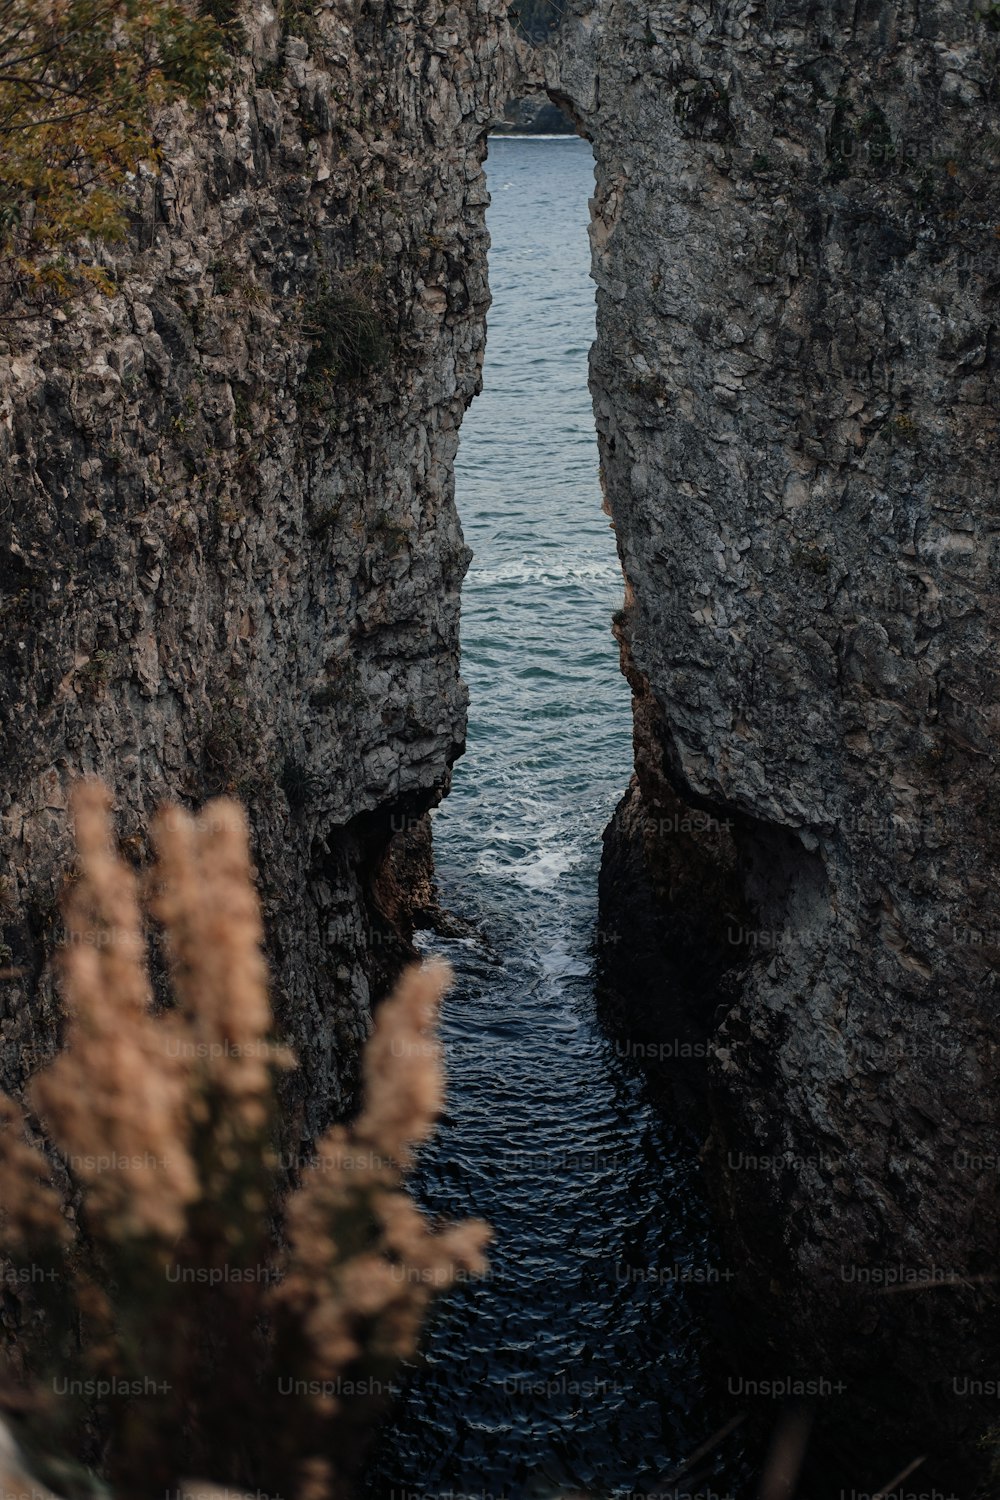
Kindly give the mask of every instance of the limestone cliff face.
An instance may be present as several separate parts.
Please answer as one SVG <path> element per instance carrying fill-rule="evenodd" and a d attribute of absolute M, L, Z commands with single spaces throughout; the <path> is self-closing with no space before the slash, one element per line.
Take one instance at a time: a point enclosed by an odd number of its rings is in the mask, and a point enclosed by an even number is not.
<path fill-rule="evenodd" d="M 50 956 L 58 931 L 57 892 L 68 861 L 67 786 L 81 771 L 101 773 L 115 788 L 123 846 L 141 863 L 148 812 L 166 795 L 194 802 L 225 789 L 243 797 L 251 812 L 274 961 L 278 1018 L 304 1061 L 302 1130 L 308 1133 L 349 1100 L 358 1043 L 366 1032 L 372 996 L 403 951 L 400 844 L 444 791 L 464 739 L 466 696 L 458 671 L 458 596 L 468 557 L 453 502 L 452 468 L 462 416 L 479 383 L 488 298 L 482 162 L 489 121 L 502 114 L 509 49 L 501 0 L 467 6 L 375 0 L 319 0 L 283 26 L 265 3 L 250 8 L 247 53 L 205 112 L 177 109 L 161 122 L 163 172 L 138 187 L 133 242 L 105 255 L 119 294 L 70 303 L 52 319 L 4 320 L 0 396 L 0 588 L 2 967 L 22 972 L 0 981 L 0 1083 L 15 1087 L 56 1039 Z"/>
<path fill-rule="evenodd" d="M 997 797 L 997 369 L 1000 356 L 1000 124 L 997 34 L 968 4 L 742 3 L 577 3 L 547 64 L 547 82 L 595 143 L 598 179 L 592 231 L 600 329 L 591 367 L 607 492 L 628 589 L 620 639 L 637 694 L 637 789 L 628 815 L 676 901 L 704 904 L 677 833 L 676 809 L 711 814 L 719 874 L 739 865 L 739 894 L 754 915 L 732 932 L 732 955 L 746 965 L 735 999 L 704 1020 L 713 1044 L 714 1172 L 718 1198 L 759 1286 L 754 1323 L 813 1368 L 869 1358 L 886 1329 L 926 1335 L 948 1358 L 932 1370 L 918 1353 L 909 1374 L 937 1399 L 980 1343 L 976 1293 L 954 1283 L 997 1268 L 996 1163 L 1000 1149 L 996 962 L 1000 952 L 1000 840 Z M 902 1265 L 949 1278 L 951 1292 L 862 1298 L 855 1273 Z M 740 1165 L 751 1158 L 786 1158 L 768 1170 Z"/>

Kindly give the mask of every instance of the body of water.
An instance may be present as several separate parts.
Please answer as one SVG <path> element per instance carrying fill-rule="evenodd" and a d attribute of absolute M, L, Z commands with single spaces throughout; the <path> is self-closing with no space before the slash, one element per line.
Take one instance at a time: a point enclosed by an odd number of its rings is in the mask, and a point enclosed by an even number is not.
<path fill-rule="evenodd" d="M 601 833 L 631 774 L 631 704 L 609 625 L 623 592 L 612 532 L 602 511 L 587 361 L 595 327 L 587 225 L 594 170 L 589 146 L 580 139 L 500 139 L 490 143 L 492 309 L 483 393 L 463 427 L 458 477 L 459 507 L 474 559 L 464 592 L 463 665 L 472 696 L 467 755 L 456 767 L 453 792 L 435 819 L 436 856 L 443 903 L 471 922 L 475 936 L 432 943 L 452 960 L 459 980 L 443 1014 L 450 1090 L 447 1113 L 414 1181 L 418 1198 L 433 1214 L 485 1217 L 496 1231 L 488 1280 L 459 1287 L 438 1305 L 421 1365 L 409 1374 L 372 1474 L 372 1493 L 517 1497 L 570 1486 L 598 1493 L 663 1490 L 682 1463 L 726 1417 L 706 1400 L 701 1370 L 703 1287 L 722 1271 L 713 1263 L 691 1150 L 650 1099 L 645 1077 L 602 1032 L 595 1015 L 594 962 Z M 718 1471 L 711 1461 L 677 1482 L 679 1495 Z"/>

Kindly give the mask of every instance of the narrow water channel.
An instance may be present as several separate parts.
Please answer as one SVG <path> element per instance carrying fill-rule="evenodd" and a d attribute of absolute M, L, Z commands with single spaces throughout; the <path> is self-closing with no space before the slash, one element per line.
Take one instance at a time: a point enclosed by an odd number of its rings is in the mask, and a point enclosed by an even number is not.
<path fill-rule="evenodd" d="M 421 1365 L 409 1374 L 371 1477 L 372 1495 L 520 1496 L 573 1486 L 598 1494 L 659 1490 L 721 1420 L 703 1390 L 701 1281 L 712 1269 L 691 1146 L 652 1104 L 643 1075 L 600 1030 L 595 1014 L 596 892 L 601 833 L 630 774 L 630 705 L 609 626 L 623 589 L 612 533 L 601 509 L 597 448 L 586 372 L 595 314 L 586 229 L 594 174 L 590 147 L 578 139 L 494 139 L 489 156 L 492 309 L 483 395 L 464 426 L 458 480 L 459 511 L 475 557 L 464 591 L 463 662 L 472 700 L 467 752 L 434 827 L 443 902 L 474 925 L 471 938 L 427 941 L 450 956 L 459 978 L 444 1015 L 450 1108 L 414 1182 L 418 1198 L 432 1213 L 485 1216 L 497 1231 L 489 1280 L 460 1287 L 439 1306 Z"/>

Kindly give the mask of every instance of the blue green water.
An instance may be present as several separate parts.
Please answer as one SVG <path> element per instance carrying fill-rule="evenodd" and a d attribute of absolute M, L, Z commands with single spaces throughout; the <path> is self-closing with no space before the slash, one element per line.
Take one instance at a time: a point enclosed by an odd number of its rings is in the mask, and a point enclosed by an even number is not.
<path fill-rule="evenodd" d="M 601 833 L 630 776 L 631 706 L 609 625 L 623 591 L 612 532 L 602 511 L 587 364 L 595 319 L 587 227 L 593 171 L 590 147 L 578 139 L 494 139 L 489 156 L 492 306 L 484 386 L 464 425 L 457 481 L 460 514 L 475 557 L 464 591 L 463 669 L 472 694 L 467 752 L 456 768 L 453 793 L 435 818 L 436 859 L 444 905 L 472 921 L 476 936 L 431 943 L 450 957 L 459 975 L 443 1024 L 450 1083 L 448 1112 L 415 1180 L 418 1198 L 433 1213 L 488 1218 L 496 1232 L 490 1279 L 458 1288 L 441 1305 L 426 1342 L 424 1362 L 408 1379 L 371 1481 L 376 1493 L 515 1497 L 558 1484 L 603 1492 L 662 1489 L 673 1471 L 730 1414 L 713 1409 L 703 1393 L 701 1304 L 683 1275 L 706 1272 L 711 1259 L 690 1142 L 671 1126 L 649 1097 L 645 1081 L 596 1023 L 593 972 Z"/>

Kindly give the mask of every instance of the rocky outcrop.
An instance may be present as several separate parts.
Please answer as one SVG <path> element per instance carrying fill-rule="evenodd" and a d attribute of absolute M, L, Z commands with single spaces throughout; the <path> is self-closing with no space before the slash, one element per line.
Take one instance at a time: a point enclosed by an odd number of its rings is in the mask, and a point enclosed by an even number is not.
<path fill-rule="evenodd" d="M 195 803 L 226 788 L 250 807 L 270 940 L 279 1023 L 305 1065 L 290 1105 L 305 1136 L 348 1104 L 372 1001 L 407 945 L 399 844 L 441 796 L 464 740 L 466 696 L 458 671 L 459 588 L 469 558 L 453 503 L 452 469 L 463 412 L 479 386 L 488 298 L 483 160 L 489 123 L 502 114 L 511 52 L 500 0 L 465 6 L 380 0 L 323 0 L 290 8 L 284 24 L 265 3 L 246 16 L 247 47 L 205 111 L 177 108 L 161 120 L 162 171 L 137 186 L 132 241 L 102 253 L 118 292 L 71 301 L 51 317 L 4 318 L 0 327 L 0 683 L 2 687 L 0 1084 L 16 1089 L 57 1040 L 51 962 L 68 851 L 67 785 L 82 772 L 98 772 L 114 785 L 123 849 L 141 866 L 148 813 L 166 795 Z"/>
<path fill-rule="evenodd" d="M 997 1338 L 982 1280 L 1000 1264 L 997 1217 L 1000 883 L 996 780 L 997 696 L 996 446 L 1000 255 L 998 40 L 990 18 L 963 4 L 647 3 L 575 2 L 547 64 L 547 83 L 595 144 L 597 183 L 592 232 L 600 318 L 592 372 L 606 489 L 628 587 L 621 630 L 630 670 L 656 709 L 637 718 L 639 794 L 655 807 L 664 797 L 728 823 L 752 920 L 739 942 L 748 967 L 720 1022 L 711 1017 L 712 1168 L 717 1200 L 755 1292 L 744 1312 L 760 1364 L 839 1375 L 857 1392 L 880 1362 L 894 1365 L 895 1398 L 877 1397 L 913 1422 L 973 1431 L 983 1411 L 955 1394 Z M 673 900 L 708 899 L 668 826 L 658 858 L 675 871 Z M 939 1289 L 873 1296 L 892 1279 Z"/>
<path fill-rule="evenodd" d="M 531 135 L 575 135 L 574 127 L 568 116 L 558 106 L 542 96 L 532 94 L 527 97 L 508 101 L 503 119 L 495 128 L 498 134 Z"/>

